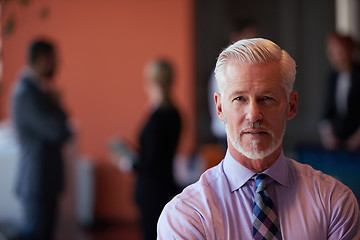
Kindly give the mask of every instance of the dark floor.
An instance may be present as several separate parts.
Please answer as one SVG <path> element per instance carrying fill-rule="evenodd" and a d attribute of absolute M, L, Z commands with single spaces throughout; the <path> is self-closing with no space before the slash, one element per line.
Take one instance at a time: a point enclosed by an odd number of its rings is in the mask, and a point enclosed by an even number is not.
<path fill-rule="evenodd" d="M 63 221 L 59 225 L 57 233 L 56 240 L 140 240 L 142 239 L 140 231 L 136 223 L 98 223 L 91 227 L 82 227 L 74 221 Z"/>
<path fill-rule="evenodd" d="M 55 240 L 141 240 L 142 238 L 139 228 L 136 223 L 105 223 L 103 222 L 94 224 L 94 226 L 88 227 L 83 227 L 78 224 L 73 218 L 69 219 L 64 219 L 60 219 L 55 235 Z M 19 229 L 9 225 L 0 224 L 0 240 L 15 240 L 20 239 L 16 236 L 18 236 Z"/>

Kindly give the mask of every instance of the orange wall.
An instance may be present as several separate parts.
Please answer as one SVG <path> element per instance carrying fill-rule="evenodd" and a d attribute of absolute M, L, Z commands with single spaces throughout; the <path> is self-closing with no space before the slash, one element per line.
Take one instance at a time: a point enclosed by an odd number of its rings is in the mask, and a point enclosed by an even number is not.
<path fill-rule="evenodd" d="M 173 61 L 177 71 L 177 81 L 175 97 L 182 112 L 186 125 L 180 151 L 190 151 L 194 141 L 194 116 L 192 38 L 192 7 L 191 0 L 167 0 L 107 1 L 85 0 L 68 0 L 60 1 L 32 0 L 28 6 L 21 6 L 17 1 L 13 1 L 4 7 L 3 25 L 9 15 L 15 13 L 16 18 L 14 32 L 9 36 L 3 37 L 3 50 L 4 72 L 2 80 L 4 92 L 2 114 L 6 114 L 8 91 L 18 70 L 24 63 L 25 51 L 30 40 L 37 36 L 49 36 L 56 40 L 61 54 L 61 63 L 57 81 L 63 91 L 64 99 L 69 110 L 78 123 L 79 127 L 79 143 L 81 152 L 99 158 L 106 157 L 106 144 L 109 138 L 116 135 L 121 135 L 133 142 L 137 141 L 137 135 L 145 110 L 146 95 L 143 90 L 142 70 L 145 63 L 155 56 L 165 56 Z M 38 15 L 44 6 L 49 8 L 49 17 L 43 21 Z"/>
<path fill-rule="evenodd" d="M 8 100 L 13 81 L 18 71 L 24 63 L 26 49 L 31 39 L 38 36 L 48 36 L 55 40 L 59 48 L 61 65 L 56 80 L 63 94 L 65 104 L 77 126 L 78 146 L 80 154 L 88 155 L 102 164 L 108 161 L 107 143 L 113 136 L 121 136 L 133 143 L 137 143 L 138 133 L 146 115 L 146 97 L 143 87 L 143 67 L 152 57 L 163 56 L 168 58 L 174 63 L 177 79 L 174 94 L 183 118 L 183 131 L 179 152 L 189 153 L 194 145 L 195 135 L 193 60 L 193 0 L 124 0 L 118 1 L 78 0 L 31 0 L 27 6 L 20 5 L 20 1 L 8 1 L 2 8 L 2 29 L 11 15 L 15 16 L 14 30 L 10 35 L 2 37 L 3 53 L 3 76 L 1 80 L 2 93 L 1 110 L 2 119 L 8 118 Z M 44 7 L 49 9 L 48 18 L 42 19 L 40 13 Z M 112 212 L 111 203 L 108 209 L 103 210 L 104 214 Z"/>

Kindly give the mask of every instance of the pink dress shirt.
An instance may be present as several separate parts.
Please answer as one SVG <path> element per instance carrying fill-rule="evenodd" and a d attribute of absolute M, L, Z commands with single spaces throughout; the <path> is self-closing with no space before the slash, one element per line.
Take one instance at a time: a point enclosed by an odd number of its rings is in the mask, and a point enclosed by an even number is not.
<path fill-rule="evenodd" d="M 281 154 L 277 161 L 269 168 L 263 172 L 270 177 L 267 186 L 268 192 L 275 205 L 280 222 L 282 236 L 283 240 L 319 240 L 326 239 L 337 240 L 341 239 L 360 240 L 360 221 L 359 208 L 356 198 L 349 188 L 334 178 L 314 169 L 307 165 L 301 164 Z M 247 240 L 252 239 L 252 214 L 255 186 L 255 182 L 251 178 L 256 173 L 240 165 L 228 151 L 223 161 L 219 164 L 203 173 L 198 182 L 189 186 L 166 205 L 158 221 L 158 239 L 168 240 L 173 239 L 225 239 L 238 240 L 243 239 Z"/>

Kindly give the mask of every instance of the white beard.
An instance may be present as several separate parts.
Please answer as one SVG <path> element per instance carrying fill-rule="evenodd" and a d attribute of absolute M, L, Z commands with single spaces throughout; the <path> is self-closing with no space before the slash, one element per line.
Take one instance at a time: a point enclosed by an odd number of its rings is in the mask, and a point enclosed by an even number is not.
<path fill-rule="evenodd" d="M 229 139 L 234 148 L 240 153 L 246 157 L 250 159 L 262 159 L 268 156 L 276 150 L 280 145 L 285 132 L 286 124 L 283 129 L 281 135 L 281 137 L 277 139 L 274 138 L 274 136 L 273 132 L 266 128 L 267 127 L 262 125 L 258 122 L 252 123 L 247 124 L 247 126 L 240 130 L 235 140 L 232 138 L 230 132 L 229 134 L 226 118 L 225 116 L 225 122 L 224 120 L 226 132 Z M 241 143 L 240 139 L 242 131 L 251 128 L 261 128 L 266 129 L 269 134 L 271 135 L 272 139 L 271 145 L 266 149 L 261 151 L 259 148 L 261 144 L 260 140 L 258 139 L 251 140 L 251 142 L 252 150 L 250 151 L 245 150 Z"/>

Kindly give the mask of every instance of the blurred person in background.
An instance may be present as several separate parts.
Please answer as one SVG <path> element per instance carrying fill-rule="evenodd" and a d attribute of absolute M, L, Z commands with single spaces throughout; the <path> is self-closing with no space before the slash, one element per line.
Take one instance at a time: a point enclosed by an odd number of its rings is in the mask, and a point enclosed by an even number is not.
<path fill-rule="evenodd" d="M 64 144 L 72 137 L 72 133 L 69 127 L 67 119 L 67 115 L 62 106 L 59 92 L 55 89 L 53 81 L 57 65 L 56 50 L 54 45 L 50 41 L 41 39 L 33 41 L 30 46 L 28 52 L 27 66 L 22 70 L 14 88 L 11 104 L 11 113 L 14 126 L 20 146 L 20 158 L 16 187 L 16 192 L 20 199 L 23 206 L 24 216 L 24 223 L 22 231 L 22 239 L 31 240 L 48 240 L 53 239 L 54 231 L 56 225 L 58 202 L 60 194 L 64 187 L 64 166 L 62 153 Z"/>
<path fill-rule="evenodd" d="M 137 177 L 135 198 L 140 210 L 140 222 L 144 239 L 149 240 L 156 239 L 156 229 L 157 221 L 165 204 L 176 194 L 179 192 L 179 187 L 175 181 L 173 171 L 173 165 L 176 149 L 179 141 L 181 126 L 181 122 L 180 115 L 171 98 L 171 88 L 173 84 L 174 77 L 173 69 L 169 62 L 162 60 L 156 60 L 149 63 L 145 69 L 145 90 L 148 96 L 150 112 L 140 134 L 139 141 L 140 150 L 136 153 L 129 149 L 125 143 L 121 141 L 116 141 L 112 143 L 111 149 L 115 155 L 114 159 L 118 162 L 120 169 L 127 171 L 132 168 L 136 173 Z"/>
<path fill-rule="evenodd" d="M 319 125 L 319 132 L 323 146 L 329 150 L 340 150 L 355 151 L 360 149 L 360 113 L 359 109 L 360 103 L 360 67 L 359 63 L 355 61 L 356 57 L 356 44 L 352 38 L 348 36 L 344 36 L 337 33 L 330 33 L 326 39 L 326 52 L 332 69 L 328 79 L 328 84 L 325 103 L 325 111 L 324 118 Z"/>
<path fill-rule="evenodd" d="M 219 142 L 219 144 L 223 146 L 225 152 L 226 146 L 226 135 L 224 123 L 218 118 L 216 110 L 214 106 L 214 93 L 219 91 L 216 81 L 214 71 L 212 71 L 208 83 L 208 99 L 209 111 L 211 123 L 210 127 L 212 134 L 216 137 Z M 242 39 L 254 38 L 260 36 L 260 33 L 257 22 L 255 20 L 248 18 L 242 19 L 236 22 L 232 27 L 231 33 L 229 35 L 229 42 L 230 44 Z"/>
<path fill-rule="evenodd" d="M 146 68 L 145 73 L 145 86 L 149 99 L 151 113 L 141 132 L 140 139 L 140 149 L 138 161 L 134 165 L 134 169 L 138 175 L 136 187 L 136 201 L 139 206 L 141 214 L 141 224 L 145 239 L 149 240 L 156 238 L 156 224 L 163 208 L 173 195 L 177 193 L 178 188 L 175 182 L 173 174 L 173 162 L 176 150 L 179 140 L 181 126 L 180 115 L 172 100 L 170 91 L 173 84 L 173 67 L 166 61 L 162 60 L 158 60 L 150 63 Z"/>

